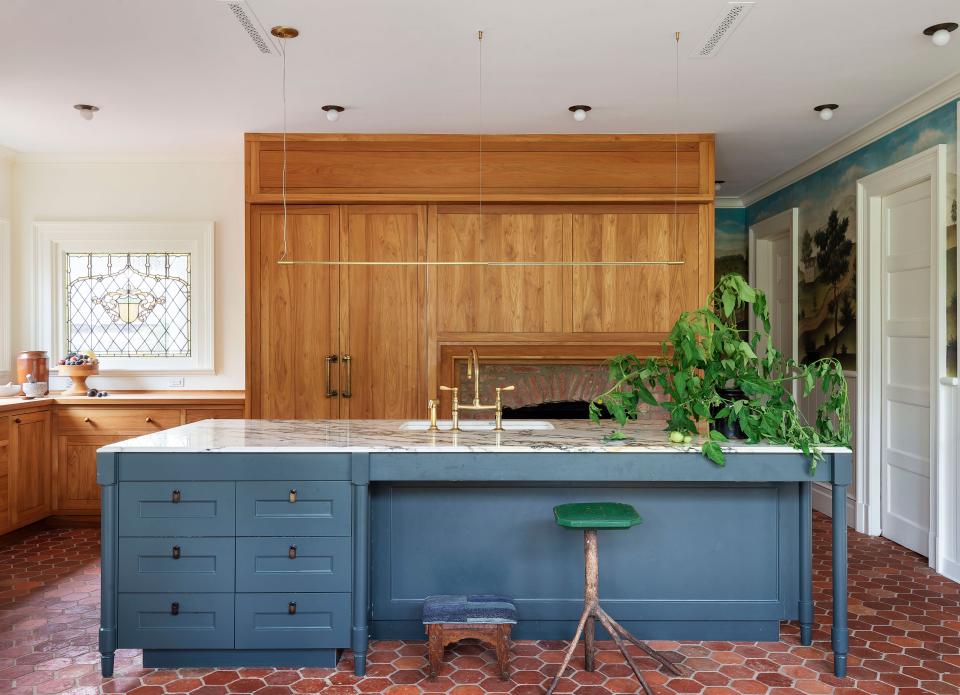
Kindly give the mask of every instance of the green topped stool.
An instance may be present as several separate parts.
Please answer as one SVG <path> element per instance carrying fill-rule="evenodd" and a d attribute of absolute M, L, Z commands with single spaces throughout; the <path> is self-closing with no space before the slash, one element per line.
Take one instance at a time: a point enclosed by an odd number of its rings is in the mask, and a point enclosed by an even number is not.
<path fill-rule="evenodd" d="M 604 611 L 600 605 L 598 594 L 598 570 L 597 529 L 628 529 L 643 522 L 635 508 L 628 504 L 608 502 L 591 503 L 574 503 L 555 506 L 554 513 L 556 523 L 561 527 L 584 530 L 585 583 L 584 598 L 584 608 L 575 633 L 561 666 L 546 694 L 552 694 L 569 663 L 582 635 L 584 640 L 585 667 L 588 672 L 595 669 L 595 623 L 597 619 L 611 636 L 626 659 L 647 695 L 654 695 L 639 669 L 627 651 L 624 639 L 628 640 L 657 660 L 674 675 L 682 675 L 678 668 L 658 652 L 631 634 Z"/>

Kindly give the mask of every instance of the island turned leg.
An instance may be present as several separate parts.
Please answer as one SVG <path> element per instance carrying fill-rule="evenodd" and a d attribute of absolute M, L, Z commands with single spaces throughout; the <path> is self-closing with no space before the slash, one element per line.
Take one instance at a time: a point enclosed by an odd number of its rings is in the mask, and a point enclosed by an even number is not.
<path fill-rule="evenodd" d="M 812 515 L 811 482 L 801 482 L 799 495 L 800 513 L 799 519 L 800 527 L 799 557 L 800 577 L 800 585 L 798 607 L 798 611 L 800 626 L 800 643 L 805 646 L 812 645 L 812 633 L 814 610 L 812 595 Z"/>
<path fill-rule="evenodd" d="M 832 487 L 832 559 L 833 605 L 832 645 L 834 653 L 834 672 L 837 677 L 845 677 L 847 668 L 848 638 L 847 615 L 847 531 L 846 508 L 846 485 L 834 483 Z"/>
<path fill-rule="evenodd" d="M 117 624 L 116 585 L 115 581 L 117 560 L 116 533 L 118 489 L 116 483 L 109 485 L 103 485 L 101 492 L 102 507 L 101 518 L 101 622 L 99 633 L 99 649 L 101 656 L 101 673 L 103 677 L 113 676 L 114 666 L 114 653 L 117 647 Z"/>
<path fill-rule="evenodd" d="M 353 488 L 354 516 L 353 540 L 354 560 L 354 578 L 352 648 L 354 657 L 354 671 L 356 676 L 361 677 L 365 675 L 369 637 L 368 632 L 369 556 L 369 486 L 366 482 L 358 484 L 355 480 Z"/>

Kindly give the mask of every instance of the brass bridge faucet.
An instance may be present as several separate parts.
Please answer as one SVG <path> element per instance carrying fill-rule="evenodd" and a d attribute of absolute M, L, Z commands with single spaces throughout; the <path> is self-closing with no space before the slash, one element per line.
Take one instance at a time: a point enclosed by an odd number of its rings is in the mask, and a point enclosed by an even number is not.
<path fill-rule="evenodd" d="M 440 385 L 440 390 L 451 392 L 452 397 L 451 412 L 451 418 L 452 422 L 451 431 L 461 431 L 459 424 L 459 410 L 466 410 L 478 411 L 491 410 L 495 411 L 495 422 L 494 431 L 503 431 L 502 422 L 502 392 L 515 390 L 514 385 L 496 388 L 496 399 L 494 404 L 482 404 L 480 397 L 480 362 L 476 348 L 470 348 L 470 360 L 467 365 L 467 379 L 473 381 L 474 389 L 474 394 L 472 402 L 468 404 L 461 404 L 459 400 L 459 388 Z M 430 431 L 437 431 L 436 420 L 437 400 L 431 399 L 428 403 L 431 415 Z"/>

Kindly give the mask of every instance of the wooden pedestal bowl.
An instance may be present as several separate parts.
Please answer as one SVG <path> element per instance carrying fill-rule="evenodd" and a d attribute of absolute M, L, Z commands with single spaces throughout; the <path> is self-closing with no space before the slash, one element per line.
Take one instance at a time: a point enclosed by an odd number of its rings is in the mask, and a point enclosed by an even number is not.
<path fill-rule="evenodd" d="M 97 375 L 99 371 L 98 365 L 95 364 L 91 365 L 58 365 L 58 375 L 71 377 L 72 384 L 61 394 L 67 396 L 86 396 L 89 388 L 86 382 L 88 377 Z"/>

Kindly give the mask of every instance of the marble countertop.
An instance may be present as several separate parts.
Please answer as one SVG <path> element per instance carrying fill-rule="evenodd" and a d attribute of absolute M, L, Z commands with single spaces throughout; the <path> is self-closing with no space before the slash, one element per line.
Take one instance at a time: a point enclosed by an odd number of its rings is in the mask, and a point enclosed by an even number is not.
<path fill-rule="evenodd" d="M 224 420 L 201 421 L 108 445 L 99 450 L 105 452 L 212 452 L 229 453 L 252 452 L 319 453 L 369 452 L 458 453 L 564 452 L 577 453 L 699 452 L 699 443 L 696 439 L 690 444 L 671 444 L 662 429 L 632 423 L 622 430 L 627 439 L 611 441 L 604 437 L 617 428 L 613 423 L 596 424 L 581 420 L 554 420 L 552 430 L 440 432 L 402 431 L 400 420 Z M 722 446 L 729 453 L 769 453 L 794 454 L 798 451 L 786 446 L 738 443 Z M 849 452 L 845 447 L 823 448 L 824 453 Z"/>

